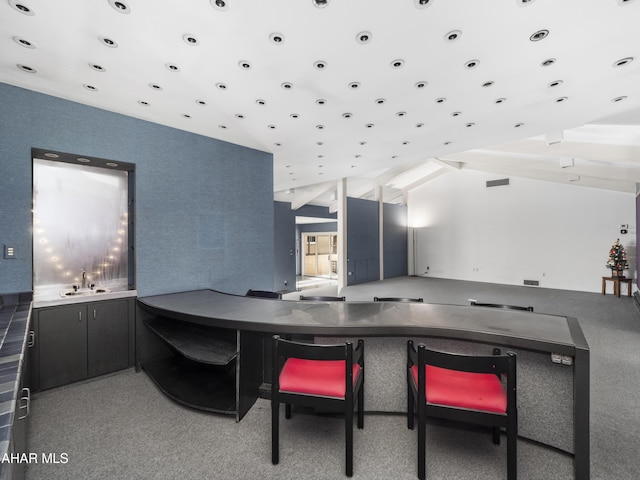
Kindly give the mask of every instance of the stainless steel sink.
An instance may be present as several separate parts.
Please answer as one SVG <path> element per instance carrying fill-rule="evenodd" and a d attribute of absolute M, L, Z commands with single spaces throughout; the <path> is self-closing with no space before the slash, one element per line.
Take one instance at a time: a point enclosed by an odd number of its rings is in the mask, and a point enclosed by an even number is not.
<path fill-rule="evenodd" d="M 79 290 L 72 289 L 62 290 L 60 293 L 63 298 L 67 297 L 78 296 L 87 296 L 100 294 L 105 293 L 109 293 L 110 290 L 103 288 L 95 288 L 93 289 L 77 289 Z"/>

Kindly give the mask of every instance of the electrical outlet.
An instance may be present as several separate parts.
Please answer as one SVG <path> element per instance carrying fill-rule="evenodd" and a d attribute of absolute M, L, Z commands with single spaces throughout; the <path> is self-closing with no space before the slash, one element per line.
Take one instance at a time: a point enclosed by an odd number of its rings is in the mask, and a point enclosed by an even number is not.
<path fill-rule="evenodd" d="M 571 356 L 563 355 L 562 358 L 562 364 L 565 365 L 571 365 L 573 364 L 573 360 Z"/>
<path fill-rule="evenodd" d="M 562 363 L 562 355 L 558 353 L 551 353 L 551 361 L 558 364 Z"/>
<path fill-rule="evenodd" d="M 12 259 L 16 258 L 16 249 L 14 246 L 4 245 L 4 258 L 7 259 Z"/>

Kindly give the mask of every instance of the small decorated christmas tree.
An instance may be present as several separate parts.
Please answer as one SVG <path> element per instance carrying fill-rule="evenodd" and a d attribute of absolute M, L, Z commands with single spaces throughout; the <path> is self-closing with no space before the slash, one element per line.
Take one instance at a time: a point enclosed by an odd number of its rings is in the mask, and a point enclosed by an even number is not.
<path fill-rule="evenodd" d="M 612 273 L 612 276 L 616 276 L 623 277 L 624 275 L 623 270 L 629 269 L 626 252 L 623 245 L 621 245 L 618 238 L 612 246 L 609 253 L 609 258 L 607 262 L 606 267 L 611 269 Z"/>

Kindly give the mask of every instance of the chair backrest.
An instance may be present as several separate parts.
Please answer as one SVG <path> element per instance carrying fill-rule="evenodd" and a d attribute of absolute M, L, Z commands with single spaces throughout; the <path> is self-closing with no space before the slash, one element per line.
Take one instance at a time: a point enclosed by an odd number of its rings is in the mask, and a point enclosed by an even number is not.
<path fill-rule="evenodd" d="M 343 297 L 335 296 L 308 296 L 300 295 L 300 300 L 303 301 L 345 301 L 347 297 L 341 296 Z"/>
<path fill-rule="evenodd" d="M 282 293 L 278 292 L 274 292 L 261 290 L 255 290 L 249 289 L 245 295 L 245 296 L 252 297 L 266 298 L 275 299 L 282 299 Z"/>
<path fill-rule="evenodd" d="M 533 306 L 527 306 L 507 305 L 503 304 L 485 303 L 478 302 L 475 300 L 470 300 L 470 305 L 474 306 L 485 307 L 505 309 L 525 311 L 533 312 L 534 310 Z"/>
<path fill-rule="evenodd" d="M 398 297 L 374 297 L 374 302 L 394 302 L 417 303 L 423 303 L 424 301 L 422 297 L 418 298 Z"/>

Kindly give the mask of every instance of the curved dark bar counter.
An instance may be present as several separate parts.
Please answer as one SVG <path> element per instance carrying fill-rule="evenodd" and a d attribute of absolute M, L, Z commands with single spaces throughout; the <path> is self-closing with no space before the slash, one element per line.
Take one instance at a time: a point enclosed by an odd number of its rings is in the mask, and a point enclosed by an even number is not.
<path fill-rule="evenodd" d="M 164 392 L 176 400 L 190 406 L 216 412 L 235 414 L 239 421 L 257 399 L 259 386 L 263 381 L 263 340 L 275 333 L 340 337 L 421 337 L 481 343 L 543 354 L 558 353 L 573 363 L 573 447 L 575 479 L 589 480 L 589 348 L 576 318 L 526 312 L 440 304 L 373 302 L 303 302 L 252 298 L 227 294 L 209 290 L 200 290 L 139 298 L 137 320 L 137 369 L 144 368 Z M 227 393 L 212 405 L 206 399 L 225 389 Z"/>

